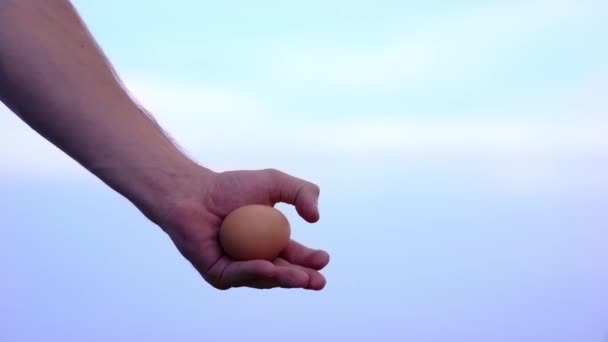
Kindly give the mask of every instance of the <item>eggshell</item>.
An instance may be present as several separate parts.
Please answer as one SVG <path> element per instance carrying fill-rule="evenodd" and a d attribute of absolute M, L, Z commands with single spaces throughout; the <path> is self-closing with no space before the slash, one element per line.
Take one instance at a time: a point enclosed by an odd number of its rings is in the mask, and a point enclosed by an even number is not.
<path fill-rule="evenodd" d="M 237 209 L 230 213 L 224 220 L 221 226 L 219 234 L 220 242 L 226 254 L 237 260 L 254 260 L 258 259 L 271 260 L 275 259 L 288 244 L 290 240 L 291 230 L 289 222 L 285 216 L 278 210 L 272 207 L 263 205 L 249 205 Z"/>

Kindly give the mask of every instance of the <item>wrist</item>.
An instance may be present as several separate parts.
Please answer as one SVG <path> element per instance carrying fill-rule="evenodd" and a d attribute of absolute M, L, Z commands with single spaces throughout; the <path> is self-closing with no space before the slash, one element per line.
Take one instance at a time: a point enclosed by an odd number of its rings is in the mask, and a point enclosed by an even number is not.
<path fill-rule="evenodd" d="M 208 177 L 212 172 L 187 158 L 179 158 L 181 159 L 172 161 L 161 167 L 156 167 L 148 169 L 142 171 L 140 175 L 135 174 L 130 183 L 134 184 L 133 189 L 127 192 L 126 197 L 147 217 L 154 222 L 158 223 L 163 220 L 167 210 L 177 201 L 191 192 L 195 192 L 195 188 L 204 186 Z"/>
<path fill-rule="evenodd" d="M 144 214 L 147 218 L 156 223 L 161 222 L 166 211 L 177 201 L 191 193 L 198 192 L 198 188 L 204 187 L 213 172 L 195 162 L 174 147 L 163 153 L 159 150 L 151 151 L 151 155 L 145 156 L 141 155 L 137 158 L 131 159 L 126 163 L 118 163 L 121 167 L 98 168 L 92 171 L 103 181 L 127 199 Z"/>

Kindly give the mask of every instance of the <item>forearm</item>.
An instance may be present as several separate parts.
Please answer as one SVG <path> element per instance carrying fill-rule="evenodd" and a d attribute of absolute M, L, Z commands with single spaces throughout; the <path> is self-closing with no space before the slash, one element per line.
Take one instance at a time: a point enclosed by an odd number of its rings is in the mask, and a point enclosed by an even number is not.
<path fill-rule="evenodd" d="M 98 47 L 68 0 L 30 1 L 26 0 L 0 1 L 0 99 L 25 122 L 41 135 L 65 152 L 111 187 L 141 207 L 150 206 L 149 202 L 161 200 L 177 182 L 185 181 L 184 175 L 196 167 L 170 140 L 156 123 L 129 96 L 114 73 L 110 64 Z"/>

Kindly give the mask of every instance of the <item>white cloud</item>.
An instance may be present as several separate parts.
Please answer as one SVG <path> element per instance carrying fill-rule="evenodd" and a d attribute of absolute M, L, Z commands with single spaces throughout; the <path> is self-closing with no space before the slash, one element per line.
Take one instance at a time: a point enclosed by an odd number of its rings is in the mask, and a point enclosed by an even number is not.
<path fill-rule="evenodd" d="M 377 120 L 371 119 L 338 124 L 317 129 L 317 139 L 321 139 L 323 146 L 332 146 L 354 151 L 377 150 L 400 151 L 404 153 L 457 153 L 488 152 L 512 154 L 550 154 L 554 155 L 574 153 L 600 153 L 605 155 L 608 147 L 608 139 L 605 134 L 608 130 L 608 120 L 599 118 L 590 120 L 574 119 L 565 120 L 545 119 L 511 119 L 503 115 L 498 118 L 468 118 L 431 120 L 409 119 Z"/>
<path fill-rule="evenodd" d="M 593 115 L 588 118 L 569 115 L 565 118 L 558 119 L 548 115 L 529 115 L 530 119 L 522 119 L 522 113 L 487 113 L 478 117 L 433 119 L 405 118 L 399 114 L 385 115 L 374 113 L 362 118 L 342 119 L 334 121 L 320 118 L 309 120 L 302 118 L 286 119 L 286 115 L 276 117 L 275 109 L 269 104 L 241 90 L 166 82 L 153 81 L 135 77 L 126 82 L 137 98 L 149 108 L 157 119 L 177 141 L 193 153 L 203 158 L 209 153 L 227 151 L 232 153 L 266 155 L 284 151 L 297 151 L 301 153 L 314 155 L 318 152 L 350 158 L 367 158 L 384 153 L 401 154 L 405 158 L 421 154 L 427 155 L 489 153 L 497 153 L 501 155 L 547 155 L 558 156 L 563 154 L 608 155 L 608 139 L 604 136 L 608 129 L 608 120 L 603 116 Z"/>
<path fill-rule="evenodd" d="M 331 121 L 324 119 L 282 119 L 272 116 L 272 109 L 261 101 L 235 90 L 132 79 L 128 83 L 136 97 L 146 105 L 177 142 L 198 160 L 216 169 L 263 167 L 282 165 L 309 164 L 353 165 L 359 163 L 394 163 L 395 167 L 412 160 L 441 160 L 445 158 L 460 158 L 470 160 L 488 160 L 497 182 L 511 189 L 534 189 L 533 184 L 554 187 L 560 184 L 571 184 L 577 176 L 577 172 L 564 170 L 559 164 L 571 160 L 581 160 L 599 167 L 588 167 L 582 171 L 588 181 L 607 185 L 608 153 L 608 117 L 598 116 L 586 119 L 571 116 L 567 119 L 544 118 L 526 119 L 505 114 L 473 118 L 447 119 L 410 119 L 393 115 Z M 3 166 L 1 173 L 31 179 L 61 178 L 73 180 L 75 176 L 88 177 L 82 168 L 35 133 L 13 115 L 9 115 L 0 108 L 0 121 L 4 134 L 0 135 L 0 161 Z"/>
<path fill-rule="evenodd" d="M 238 90 L 207 85 L 182 83 L 165 80 L 151 80 L 144 77 L 130 76 L 122 80 L 135 98 L 171 131 L 175 130 L 179 134 L 194 134 L 199 137 L 200 132 L 193 132 L 189 130 L 183 131 L 183 128 L 190 128 L 203 129 L 207 126 L 225 125 L 234 122 L 235 118 L 241 123 L 263 119 L 272 111 L 256 97 Z M 188 124 L 183 125 L 183 115 L 187 116 Z"/>

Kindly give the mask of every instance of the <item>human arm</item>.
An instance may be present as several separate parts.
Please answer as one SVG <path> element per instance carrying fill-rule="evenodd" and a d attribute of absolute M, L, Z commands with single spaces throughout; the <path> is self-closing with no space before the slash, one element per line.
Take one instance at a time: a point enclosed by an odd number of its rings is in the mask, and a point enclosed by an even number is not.
<path fill-rule="evenodd" d="M 69 0 L 0 0 L 0 99 L 29 126 L 135 205 L 145 215 L 165 230 L 180 251 L 210 284 L 218 288 L 245 286 L 264 288 L 281 286 L 321 289 L 326 281 L 318 271 L 327 264 L 329 256 L 323 251 L 311 250 L 292 241 L 281 257 L 271 262 L 265 261 L 236 262 L 224 255 L 217 241 L 217 233 L 222 220 L 228 212 L 242 205 L 256 203 L 272 205 L 278 202 L 292 203 L 304 219 L 314 223 L 319 217 L 316 201 L 319 191 L 316 185 L 275 170 L 215 172 L 196 163 L 177 147 L 148 113 L 129 94 Z"/>
<path fill-rule="evenodd" d="M 36 1 L 29 0 L 0 1 L 0 99 L 28 125 L 120 193 L 126 196 L 139 207 L 148 208 L 153 207 L 156 201 L 170 192 L 162 186 L 169 185 L 168 178 L 180 179 L 179 175 L 192 169 L 194 165 L 167 137 L 144 109 L 138 106 L 128 94 L 108 61 L 102 53 L 69 1 L 65 0 Z"/>

